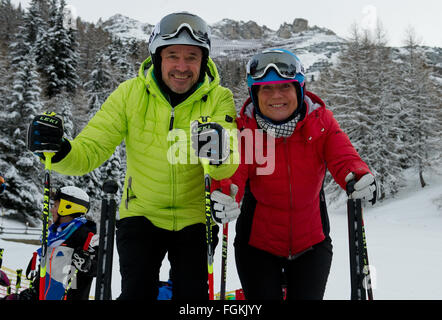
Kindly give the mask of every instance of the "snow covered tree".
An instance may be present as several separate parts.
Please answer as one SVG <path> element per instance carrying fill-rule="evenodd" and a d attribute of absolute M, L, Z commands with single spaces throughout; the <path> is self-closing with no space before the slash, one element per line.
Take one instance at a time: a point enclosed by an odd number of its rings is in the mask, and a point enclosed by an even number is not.
<path fill-rule="evenodd" d="M 22 220 L 26 220 L 29 215 L 36 217 L 41 213 L 42 193 L 38 186 L 42 186 L 40 170 L 41 165 L 37 157 L 28 151 L 26 146 L 27 128 L 35 115 L 41 112 L 40 91 L 38 79 L 38 74 L 35 69 L 35 57 L 28 47 L 23 34 L 19 32 L 15 37 L 16 41 L 11 46 L 11 54 L 13 62 L 12 72 L 13 78 L 9 101 L 6 105 L 5 111 L 0 114 L 0 126 L 2 134 L 0 139 L 1 163 L 2 168 L 8 181 L 8 193 L 4 195 L 3 208 L 12 213 L 17 213 Z"/>
<path fill-rule="evenodd" d="M 107 58 L 103 53 L 99 53 L 94 64 L 94 68 L 90 74 L 89 80 L 83 85 L 87 91 L 89 108 L 91 114 L 95 114 L 109 95 L 115 89 L 118 84 L 113 77 L 107 63 Z"/>
<path fill-rule="evenodd" d="M 404 153 L 406 156 L 405 166 L 415 168 L 418 174 L 421 186 L 425 187 L 426 183 L 424 177 L 424 173 L 432 166 L 436 164 L 440 164 L 441 148 L 441 87 L 433 82 L 431 78 L 432 70 L 428 65 L 425 59 L 425 55 L 418 41 L 413 29 L 409 29 L 406 36 L 404 50 L 405 48 L 404 62 L 398 66 L 401 72 L 402 84 L 400 88 L 401 107 L 403 111 L 404 143 Z"/>
<path fill-rule="evenodd" d="M 14 36 L 17 32 L 18 26 L 21 25 L 23 13 L 20 3 L 18 9 L 13 6 L 10 0 L 0 0 L 0 49 L 4 50 L 9 46 L 10 42 L 14 40 Z"/>
<path fill-rule="evenodd" d="M 114 81 L 118 84 L 137 75 L 137 70 L 135 70 L 134 65 L 130 61 L 129 57 L 130 53 L 128 49 L 128 45 L 118 38 L 113 38 L 111 43 L 107 49 L 106 55 L 112 69 L 112 73 Z"/>
<path fill-rule="evenodd" d="M 46 84 L 45 92 L 47 97 L 51 98 L 64 90 L 70 92 L 74 92 L 78 85 L 78 76 L 76 73 L 76 69 L 78 58 L 76 51 L 75 33 L 66 29 L 64 25 L 64 8 L 65 4 L 64 0 L 61 1 L 60 7 L 57 0 L 51 0 L 49 14 L 48 29 L 37 42 L 37 49 L 40 54 L 37 60 L 41 73 L 45 76 Z"/>
<path fill-rule="evenodd" d="M 340 125 L 347 134 L 358 152 L 367 163 L 377 178 L 379 187 L 382 191 L 381 198 L 397 193 L 401 180 L 400 154 L 401 142 L 401 133 L 396 126 L 399 106 L 394 94 L 395 69 L 391 55 L 391 50 L 387 48 L 379 30 L 375 39 L 367 32 L 361 32 L 354 26 L 352 36 L 339 57 L 338 63 L 322 72 L 319 84 L 316 84 Z M 327 177 L 326 191 L 331 194 L 333 201 L 344 195 L 335 184 L 331 182 L 331 178 Z"/>
<path fill-rule="evenodd" d="M 46 22 L 44 18 L 45 10 L 47 10 L 48 6 L 47 0 L 32 0 L 30 3 L 29 8 L 25 15 L 24 20 L 24 25 L 26 32 L 26 40 L 32 47 L 36 43 L 37 39 L 41 36 L 46 28 Z"/>

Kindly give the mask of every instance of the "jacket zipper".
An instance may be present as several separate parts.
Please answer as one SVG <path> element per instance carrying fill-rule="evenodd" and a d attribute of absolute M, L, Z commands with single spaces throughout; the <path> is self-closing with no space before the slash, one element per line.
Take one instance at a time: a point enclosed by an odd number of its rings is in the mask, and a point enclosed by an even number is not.
<path fill-rule="evenodd" d="M 173 128 L 174 120 L 174 108 L 176 107 L 172 107 L 171 116 L 169 126 L 169 130 L 170 132 Z"/>
<path fill-rule="evenodd" d="M 173 217 L 173 230 L 176 230 L 177 225 L 176 224 L 176 213 L 174 209 L 175 200 L 176 194 L 176 182 L 175 184 L 176 176 L 176 171 L 175 173 L 176 167 L 172 164 L 170 164 L 171 168 L 172 178 L 172 184 L 171 182 L 172 190 L 172 198 L 171 209 Z M 169 131 L 173 130 L 174 120 L 175 116 L 174 111 L 175 107 L 171 106 L 171 115 L 169 125 Z M 169 149 L 171 146 L 171 142 L 169 142 Z"/>
<path fill-rule="evenodd" d="M 288 182 L 290 198 L 289 219 L 289 249 L 288 260 L 292 260 L 296 257 L 292 254 L 292 248 L 293 226 L 293 219 L 292 215 L 293 209 L 293 197 L 291 179 L 291 171 L 288 142 L 286 137 L 284 137 L 284 146 L 287 162 Z"/>

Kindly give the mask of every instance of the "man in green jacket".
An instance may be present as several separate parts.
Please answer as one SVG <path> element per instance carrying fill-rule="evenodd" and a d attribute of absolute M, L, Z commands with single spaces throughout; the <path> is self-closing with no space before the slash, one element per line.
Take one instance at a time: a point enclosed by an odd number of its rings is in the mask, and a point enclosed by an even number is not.
<path fill-rule="evenodd" d="M 49 116 L 38 116 L 29 127 L 28 148 L 35 153 L 56 152 L 52 160 L 54 170 L 67 175 L 83 175 L 95 169 L 110 157 L 118 145 L 124 140 L 126 145 L 127 169 L 117 224 L 117 242 L 122 280 L 122 292 L 119 299 L 156 299 L 158 292 L 159 271 L 166 252 L 170 261 L 174 299 L 208 300 L 207 273 L 207 249 L 205 229 L 205 207 L 203 170 L 191 147 L 190 125 L 202 117 L 209 117 L 216 126 L 218 144 L 203 155 L 211 158 L 210 176 L 218 180 L 230 177 L 237 168 L 237 146 L 236 135 L 226 139 L 225 132 L 236 128 L 236 113 L 231 91 L 220 86 L 220 78 L 215 65 L 209 56 L 210 48 L 210 32 L 206 23 L 199 17 L 186 12 L 166 15 L 154 28 L 149 41 L 150 57 L 142 63 L 138 77 L 125 81 L 113 92 L 79 135 L 71 141 L 62 138 L 63 132 L 59 125 L 54 126 Z M 202 141 L 202 136 L 209 131 L 202 127 L 192 138 Z M 205 153 L 204 143 L 198 152 Z M 214 227 L 214 236 L 218 229 Z"/>

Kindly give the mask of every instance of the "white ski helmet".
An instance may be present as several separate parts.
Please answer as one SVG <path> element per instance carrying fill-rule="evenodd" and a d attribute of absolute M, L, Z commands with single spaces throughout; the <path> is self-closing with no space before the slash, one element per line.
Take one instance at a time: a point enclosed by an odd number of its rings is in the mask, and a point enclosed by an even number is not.
<path fill-rule="evenodd" d="M 60 200 L 58 211 L 58 215 L 65 216 L 75 214 L 86 214 L 89 209 L 90 205 L 90 201 L 89 197 L 86 192 L 77 187 L 73 186 L 64 186 L 56 190 L 53 201 Z"/>

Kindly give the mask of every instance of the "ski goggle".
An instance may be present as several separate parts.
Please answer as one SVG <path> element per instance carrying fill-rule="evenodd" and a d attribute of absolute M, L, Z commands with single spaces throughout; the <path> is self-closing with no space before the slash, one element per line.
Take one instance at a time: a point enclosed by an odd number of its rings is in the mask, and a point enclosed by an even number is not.
<path fill-rule="evenodd" d="M 294 79 L 297 73 L 304 75 L 304 70 L 300 62 L 292 55 L 284 51 L 274 50 L 268 50 L 270 51 L 265 51 L 252 57 L 252 59 L 248 62 L 247 67 L 247 74 L 251 76 L 254 80 L 264 77 L 269 68 L 274 68 L 277 73 L 282 77 L 288 79 Z"/>
<path fill-rule="evenodd" d="M 210 46 L 210 30 L 208 26 L 204 20 L 197 16 L 186 12 L 184 12 L 171 14 L 166 16 L 160 21 L 158 33 L 162 39 L 170 39 L 176 36 L 183 28 L 187 28 L 191 34 L 192 37 L 196 40 L 203 43 L 208 43 Z"/>

